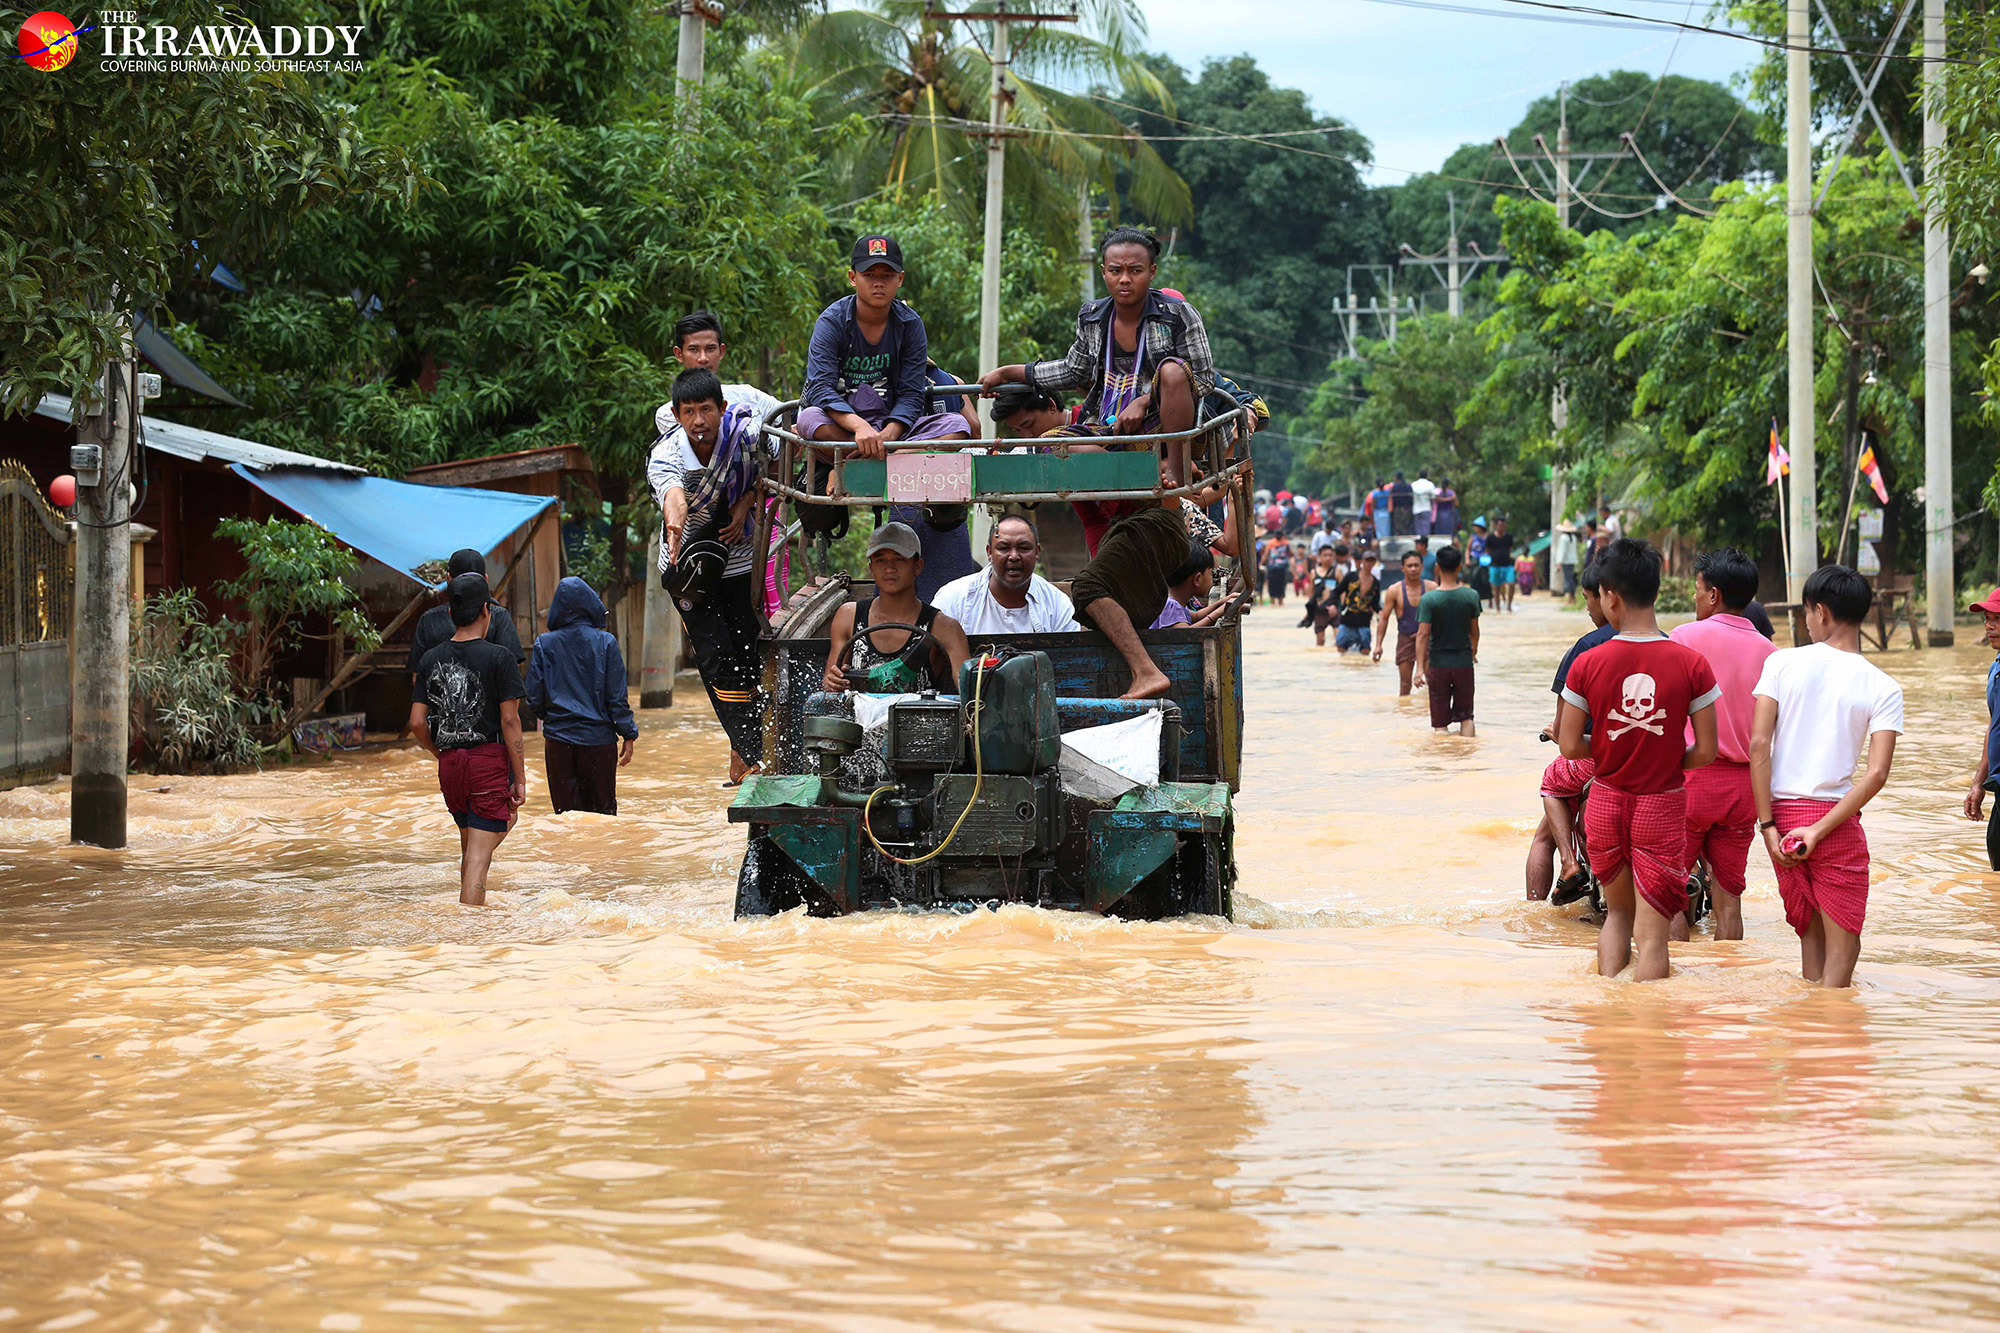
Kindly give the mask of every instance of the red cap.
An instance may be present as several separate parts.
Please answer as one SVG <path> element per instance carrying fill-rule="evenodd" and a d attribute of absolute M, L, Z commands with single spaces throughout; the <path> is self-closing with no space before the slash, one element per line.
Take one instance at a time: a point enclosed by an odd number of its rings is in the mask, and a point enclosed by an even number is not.
<path fill-rule="evenodd" d="M 1983 612 L 2000 613 L 2000 588 L 1996 588 L 1985 600 L 1971 604 L 1968 610 Z"/>

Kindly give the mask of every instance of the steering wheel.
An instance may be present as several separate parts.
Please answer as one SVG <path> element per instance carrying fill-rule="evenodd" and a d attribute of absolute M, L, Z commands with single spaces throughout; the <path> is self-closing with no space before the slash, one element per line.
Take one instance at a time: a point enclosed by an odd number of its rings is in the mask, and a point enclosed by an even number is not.
<path fill-rule="evenodd" d="M 872 636 L 876 633 L 889 630 L 906 630 L 910 636 L 899 650 L 890 656 L 903 657 L 907 661 L 912 658 L 925 666 L 913 669 L 927 669 L 929 656 L 935 645 L 934 637 L 929 629 L 916 624 L 900 622 L 883 622 L 863 626 L 857 625 L 846 649 L 842 670 L 845 676 L 855 672 L 855 651 L 863 638 L 868 638 L 873 649 Z M 911 654 L 912 644 L 921 647 L 921 654 Z"/>

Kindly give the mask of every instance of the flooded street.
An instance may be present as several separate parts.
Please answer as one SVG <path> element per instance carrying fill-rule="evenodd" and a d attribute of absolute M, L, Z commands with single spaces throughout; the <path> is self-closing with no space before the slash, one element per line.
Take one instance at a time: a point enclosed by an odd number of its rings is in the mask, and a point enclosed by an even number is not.
<path fill-rule="evenodd" d="M 0 1323 L 47 1329 L 799 1328 L 848 1330 L 1451 1327 L 1975 1326 L 2000 1319 L 2000 1208 L 1992 1172 L 2000 1116 L 2000 877 L 1984 873 L 1983 832 L 1957 813 L 1981 741 L 1983 647 L 1878 658 L 1908 691 L 1909 728 L 1887 791 L 1866 814 L 1877 874 L 1856 993 L 1806 987 L 1762 851 L 1753 850 L 1743 943 L 1675 945 L 1676 976 L 1644 988 L 1594 977 L 1593 934 L 1567 911 L 1521 900 L 1554 663 L 1588 621 L 1536 599 L 1519 615 L 1486 619 L 1476 741 L 1432 736 L 1418 702 L 1396 700 L 1394 670 L 1314 649 L 1293 608 L 1258 610 L 1246 627 L 1247 780 L 1239 802 L 1239 922 L 1128 924 L 1032 911 L 733 923 L 729 908 L 743 831 L 724 822 L 724 742 L 691 675 L 675 710 L 642 714 L 639 759 L 621 774 L 621 819 L 549 815 L 533 738 L 529 817 L 499 852 L 488 910 L 456 905 L 455 841 L 427 758 L 411 747 L 236 778 L 135 778 L 130 852 L 69 848 L 62 786 L 0 792 Z"/>

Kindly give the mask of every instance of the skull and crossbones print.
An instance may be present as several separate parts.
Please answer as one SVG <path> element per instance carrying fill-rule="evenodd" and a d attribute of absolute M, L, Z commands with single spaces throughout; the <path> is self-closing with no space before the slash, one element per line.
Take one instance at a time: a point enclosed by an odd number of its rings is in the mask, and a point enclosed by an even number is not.
<path fill-rule="evenodd" d="M 1642 729 L 1655 736 L 1663 736 L 1666 708 L 1656 706 L 1658 690 L 1654 678 L 1645 673 L 1635 673 L 1626 677 L 1621 687 L 1621 705 L 1612 709 L 1606 721 L 1610 725 L 1609 738 L 1616 739 L 1635 729 Z"/>

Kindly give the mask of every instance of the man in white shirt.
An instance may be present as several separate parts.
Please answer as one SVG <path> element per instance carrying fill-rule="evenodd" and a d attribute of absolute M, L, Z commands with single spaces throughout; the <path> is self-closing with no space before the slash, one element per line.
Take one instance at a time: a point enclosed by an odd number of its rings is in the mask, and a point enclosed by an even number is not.
<path fill-rule="evenodd" d="M 1435 507 L 1436 485 L 1427 478 L 1427 470 L 1420 470 L 1420 475 L 1412 484 L 1412 498 L 1415 535 L 1426 536 L 1431 534 Z"/>
<path fill-rule="evenodd" d="M 1851 985 L 1869 889 L 1869 852 L 1858 814 L 1887 782 L 1897 735 L 1903 731 L 1903 696 L 1899 685 L 1860 655 L 1860 626 L 1872 603 L 1872 590 L 1855 571 L 1836 565 L 1819 568 L 1807 580 L 1801 593 L 1812 646 L 1772 652 L 1753 690 L 1755 707 L 1749 751 L 1751 785 L 1758 826 L 1775 868 L 1787 921 L 1800 937 L 1804 979 L 1835 988 Z M 1867 763 L 1860 782 L 1853 781 L 1856 763 L 1865 751 Z"/>
<path fill-rule="evenodd" d="M 932 602 L 938 611 L 955 619 L 968 635 L 1066 632 L 1080 630 L 1069 598 L 1034 572 L 1039 558 L 1039 536 L 1029 519 L 1010 514 L 994 523 L 987 541 L 988 566 L 940 587 Z"/>
<path fill-rule="evenodd" d="M 1318 553 L 1321 549 L 1338 545 L 1341 540 L 1336 530 L 1335 520 L 1329 510 L 1323 520 L 1321 530 L 1313 534 L 1310 546 L 1310 553 L 1316 559 Z"/>
<path fill-rule="evenodd" d="M 700 464 L 691 451 L 671 400 L 656 408 L 655 421 L 658 437 L 647 462 L 647 484 L 664 513 L 667 491 L 678 486 L 681 473 Z M 684 370 L 705 370 L 716 375 L 726 350 L 718 317 L 708 310 L 696 310 L 676 322 L 673 354 Z M 779 405 L 778 399 L 748 384 L 726 384 L 721 384 L 725 406 L 745 405 L 751 409 L 750 426 L 754 432 Z M 747 573 L 754 555 L 747 541 L 731 552 L 730 576 Z M 657 568 L 662 574 L 670 567 L 666 541 L 659 542 Z M 769 451 L 759 435 L 757 447 Z"/>

